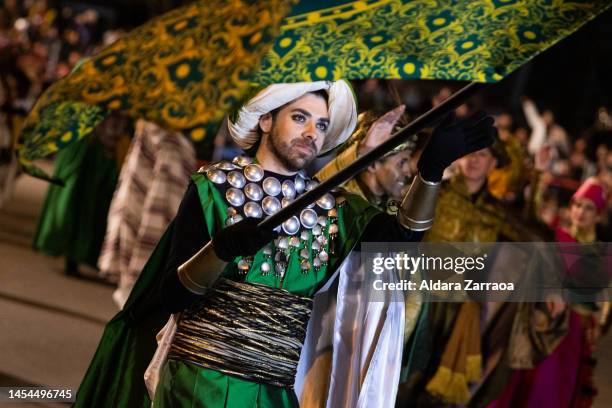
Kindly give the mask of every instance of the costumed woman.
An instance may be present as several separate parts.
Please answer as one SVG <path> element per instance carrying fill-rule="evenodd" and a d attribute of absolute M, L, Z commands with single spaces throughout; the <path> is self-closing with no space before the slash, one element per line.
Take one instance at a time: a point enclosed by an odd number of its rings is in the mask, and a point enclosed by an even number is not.
<path fill-rule="evenodd" d="M 596 391 L 593 381 L 593 371 L 595 363 L 593 352 L 599 323 L 606 320 L 605 314 L 609 313 L 609 305 L 604 302 L 604 310 L 600 312 L 595 302 L 585 302 L 568 305 L 566 320 L 568 327 L 565 335 L 551 353 L 538 362 L 533 369 L 516 370 L 500 397 L 487 408 L 501 408 L 518 406 L 525 407 L 569 407 L 576 408 L 592 406 Z M 595 232 L 600 216 L 605 209 L 605 196 L 603 188 L 595 178 L 586 180 L 573 195 L 570 204 L 570 228 L 560 227 L 556 229 L 556 241 L 560 243 L 593 243 L 597 241 Z M 566 264 L 571 265 L 576 261 Z"/>

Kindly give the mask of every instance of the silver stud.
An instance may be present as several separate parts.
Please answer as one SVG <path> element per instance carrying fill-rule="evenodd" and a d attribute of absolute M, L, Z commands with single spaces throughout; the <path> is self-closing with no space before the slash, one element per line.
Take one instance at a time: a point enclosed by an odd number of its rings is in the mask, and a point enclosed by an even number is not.
<path fill-rule="evenodd" d="M 236 188 L 241 189 L 246 184 L 246 180 L 243 174 L 237 171 L 231 171 L 227 176 L 227 180 L 230 185 Z"/>
<path fill-rule="evenodd" d="M 245 195 L 250 199 L 256 201 L 258 201 L 262 199 L 264 194 L 262 189 L 258 184 L 254 183 L 248 183 L 244 189 L 244 191 Z"/>
<path fill-rule="evenodd" d="M 237 214 L 237 210 L 236 209 L 232 207 L 228 207 L 226 211 L 228 217 L 232 217 L 236 215 Z"/>
<path fill-rule="evenodd" d="M 313 251 L 320 251 L 321 247 L 321 245 L 317 240 L 313 240 L 311 247 Z"/>
<path fill-rule="evenodd" d="M 279 211 L 281 207 L 281 205 L 279 201 L 276 197 L 268 196 L 263 199 L 262 204 L 263 211 L 268 215 L 272 215 Z"/>
<path fill-rule="evenodd" d="M 234 170 L 238 168 L 237 166 L 227 161 L 222 161 L 216 164 L 215 163 L 215 167 L 219 169 L 229 171 Z"/>
<path fill-rule="evenodd" d="M 317 217 L 317 223 L 323 227 L 326 226 L 327 221 L 327 217 L 326 217 L 322 215 Z"/>
<path fill-rule="evenodd" d="M 248 271 L 248 270 L 250 267 L 250 265 L 248 261 L 244 258 L 238 262 L 238 269 L 242 271 Z"/>
<path fill-rule="evenodd" d="M 240 206 L 244 203 L 245 199 L 244 193 L 240 190 L 236 188 L 229 188 L 226 192 L 226 198 L 229 203 L 234 206 Z"/>
<path fill-rule="evenodd" d="M 232 161 L 232 163 L 238 166 L 243 167 L 247 166 L 247 165 L 252 163 L 253 159 L 247 156 L 236 156 Z"/>
<path fill-rule="evenodd" d="M 326 193 L 326 194 L 319 198 L 316 203 L 322 208 L 326 210 L 329 210 L 333 208 L 335 204 L 335 200 L 332 194 L 328 193 Z"/>
<path fill-rule="evenodd" d="M 226 175 L 223 171 L 215 169 L 209 169 L 206 174 L 209 180 L 216 184 L 223 184 L 226 180 Z"/>
<path fill-rule="evenodd" d="M 302 230 L 300 237 L 303 241 L 308 241 L 309 237 L 309 232 L 306 230 Z"/>
<path fill-rule="evenodd" d="M 273 255 L 272 254 L 272 248 L 269 244 L 265 246 L 262 251 L 264 255 L 269 256 Z"/>
<path fill-rule="evenodd" d="M 279 194 L 281 190 L 281 186 L 280 181 L 273 177 L 268 177 L 262 182 L 264 192 L 269 195 L 271 196 L 275 196 Z"/>
<path fill-rule="evenodd" d="M 318 241 L 321 246 L 323 246 L 327 245 L 328 241 L 328 240 L 324 235 L 320 235 L 316 237 L 316 241 Z"/>
<path fill-rule="evenodd" d="M 319 259 L 324 263 L 326 263 L 329 259 L 329 257 L 326 251 L 324 250 L 322 250 L 318 255 Z"/>
<path fill-rule="evenodd" d="M 270 272 L 271 268 L 269 263 L 267 262 L 265 262 L 261 264 L 261 268 L 262 274 L 266 275 Z"/>
<path fill-rule="evenodd" d="M 300 266 L 301 270 L 305 272 L 306 271 L 310 270 L 311 266 L 309 261 L 307 259 L 303 259 L 302 261 L 301 259 Z"/>
<path fill-rule="evenodd" d="M 282 208 L 284 208 L 290 204 L 293 200 L 286 197 L 283 197 L 281 200 L 281 204 Z"/>
<path fill-rule="evenodd" d="M 249 202 L 245 204 L 244 209 L 244 213 L 246 217 L 257 218 L 261 218 L 263 215 L 263 211 L 260 205 L 254 202 Z"/>
<path fill-rule="evenodd" d="M 337 224 L 333 223 L 329 225 L 329 234 L 337 234 L 338 232 L 338 228 Z"/>
<path fill-rule="evenodd" d="M 284 196 L 285 197 L 290 199 L 294 199 L 296 195 L 296 190 L 293 182 L 289 180 L 285 180 L 282 184 L 281 189 Z"/>
<path fill-rule="evenodd" d="M 305 187 L 305 180 L 299 175 L 297 175 L 294 180 L 294 186 L 297 193 L 300 194 L 304 191 Z"/>
<path fill-rule="evenodd" d="M 322 262 L 321 264 L 321 260 L 317 257 L 316 256 L 313 260 L 313 266 L 318 269 L 319 267 L 320 269 Z"/>
<path fill-rule="evenodd" d="M 321 226 L 317 225 L 315 225 L 312 230 L 313 231 L 313 235 L 318 236 L 322 234 L 322 231 Z"/>
<path fill-rule="evenodd" d="M 275 265 L 275 270 L 276 274 L 282 278 L 284 276 L 286 269 L 286 263 L 284 262 L 277 262 Z"/>
<path fill-rule="evenodd" d="M 280 237 L 277 242 L 276 246 L 281 249 L 287 249 L 288 247 L 288 238 L 286 237 Z"/>
<path fill-rule="evenodd" d="M 244 174 L 246 178 L 250 181 L 255 182 L 262 180 L 264 173 L 264 172 L 261 166 L 257 164 L 248 164 L 244 169 Z"/>
<path fill-rule="evenodd" d="M 297 217 L 293 216 L 284 222 L 283 221 L 282 227 L 286 234 L 293 235 L 298 232 L 300 227 L 300 223 Z"/>
<path fill-rule="evenodd" d="M 302 248 L 304 249 L 300 250 L 300 257 L 306 259 L 308 259 L 310 256 L 309 252 L 306 248 Z"/>
<path fill-rule="evenodd" d="M 314 227 L 317 223 L 317 214 L 314 210 L 310 209 L 305 209 L 301 211 L 300 216 L 300 221 L 301 223 L 304 227 L 309 229 Z"/>
<path fill-rule="evenodd" d="M 293 247 L 299 247 L 300 245 L 300 241 L 298 237 L 294 236 L 293 236 L 289 238 L 289 245 Z"/>
<path fill-rule="evenodd" d="M 314 180 L 310 180 L 306 182 L 305 190 L 307 191 L 311 191 L 312 190 L 320 184 L 316 181 Z"/>

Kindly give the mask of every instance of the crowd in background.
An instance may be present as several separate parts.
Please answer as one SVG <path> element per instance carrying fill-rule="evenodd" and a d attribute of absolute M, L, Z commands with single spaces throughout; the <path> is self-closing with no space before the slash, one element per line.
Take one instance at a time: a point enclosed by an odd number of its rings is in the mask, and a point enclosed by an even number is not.
<path fill-rule="evenodd" d="M 602 241 L 612 241 L 612 228 L 610 221 L 612 206 L 612 116 L 607 107 L 601 107 L 592 114 L 592 124 L 575 134 L 568 132 L 560 123 L 563 118 L 557 118 L 551 110 L 524 96 L 516 104 L 514 108 L 496 106 L 477 98 L 457 109 L 456 116 L 464 116 L 477 109 L 483 109 L 494 114 L 500 138 L 510 161 L 504 166 L 504 176 L 500 178 L 498 174 L 490 175 L 488 188 L 495 197 L 506 205 L 509 210 L 514 210 L 526 223 L 534 215 L 552 229 L 568 225 L 568 208 L 572 195 L 584 181 L 592 177 L 598 178 L 608 193 L 607 212 L 598 221 L 598 239 Z M 385 81 L 372 79 L 359 84 L 358 91 L 361 110 L 374 110 L 381 114 L 401 103 L 405 105 L 408 116 L 413 118 L 437 104 L 453 92 L 449 86 L 455 86 L 435 82 Z M 537 187 L 540 196 L 536 215 L 531 212 L 533 191 Z M 459 170 L 450 167 L 445 175 L 449 178 Z M 419 157 L 417 148 L 413 162 Z"/>
<path fill-rule="evenodd" d="M 0 7 L 0 207 L 10 196 L 14 179 L 19 171 L 15 158 L 14 151 L 24 119 L 40 95 L 50 84 L 66 75 L 84 58 L 95 53 L 102 47 L 115 41 L 123 33 L 109 19 L 101 17 L 96 9 L 83 7 L 78 10 L 68 7 L 51 6 L 47 0 L 5 0 Z"/>
<path fill-rule="evenodd" d="M 88 8 L 78 11 L 68 6 L 60 8 L 49 7 L 47 0 L 28 0 L 22 1 L 6 0 L 0 10 L 0 78 L 3 97 L 1 101 L 4 109 L 16 109 L 29 110 L 42 91 L 52 82 L 68 74 L 82 58 L 96 52 L 100 46 L 109 44 L 117 39 L 122 31 L 116 29 L 94 9 Z"/>

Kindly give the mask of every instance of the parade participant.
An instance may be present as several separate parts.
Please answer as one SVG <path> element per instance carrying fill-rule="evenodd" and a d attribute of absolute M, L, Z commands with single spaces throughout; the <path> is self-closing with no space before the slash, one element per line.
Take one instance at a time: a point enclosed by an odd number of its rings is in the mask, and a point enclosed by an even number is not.
<path fill-rule="evenodd" d="M 526 175 L 525 162 L 527 157 L 527 153 L 523 148 L 519 140 L 512 131 L 512 117 L 507 113 L 502 113 L 496 116 L 496 126 L 498 131 L 500 142 L 508 159 L 508 164 L 503 166 L 498 166 L 487 175 L 488 189 L 492 196 L 504 203 L 511 203 L 515 201 L 519 198 L 520 192 L 525 183 Z"/>
<path fill-rule="evenodd" d="M 417 139 L 415 135 L 406 142 L 397 147 L 369 166 L 354 178 L 342 185 L 346 191 L 361 197 L 380 210 L 395 215 L 401 200 L 414 174 L 410 166 L 413 151 Z M 402 118 L 405 108 L 403 104 L 377 118 L 371 111 L 359 114 L 357 128 L 351 137 L 342 147 L 337 156 L 315 175 L 324 181 L 391 137 L 392 133 L 398 130 L 398 124 Z M 404 305 L 404 345 L 410 337 L 416 324 L 422 305 L 422 295 L 417 291 L 405 292 Z M 363 300 L 368 303 L 364 327 L 370 321 L 378 322 L 384 321 L 389 305 L 383 302 L 370 302 Z M 307 390 L 312 394 L 321 394 L 321 389 L 325 390 L 325 381 L 312 381 L 308 384 L 315 384 Z M 370 336 L 367 341 L 359 344 L 363 351 L 376 346 L 376 336 Z M 332 355 L 331 351 L 319 354 L 317 364 L 330 366 L 328 361 Z M 402 279 L 409 278 L 415 281 L 419 279 L 419 275 L 408 277 L 401 273 L 388 278 L 392 284 Z M 355 274 L 353 276 L 353 283 L 359 282 L 363 285 L 368 285 L 368 280 Z M 326 376 L 319 375 L 320 380 Z"/>
<path fill-rule="evenodd" d="M 469 383 L 481 381 L 481 335 L 479 327 L 466 323 L 480 320 L 480 306 L 474 302 L 459 303 L 435 303 L 428 305 L 427 312 L 421 314 L 409 351 L 404 352 L 407 358 L 402 374 L 399 399 L 399 406 L 413 406 L 418 402 L 426 406 L 439 406 L 445 403 L 458 404 L 466 403 L 470 399 Z M 525 236 L 523 231 L 518 230 L 516 224 L 509 221 L 509 214 L 502 204 L 492 196 L 487 187 L 488 174 L 507 163 L 507 157 L 500 139 L 491 146 L 474 152 L 459 159 L 457 165 L 459 172 L 449 180 L 443 182 L 435 213 L 433 225 L 424 238 L 427 242 L 493 242 L 506 240 L 519 241 Z M 462 342 L 470 345 L 459 352 L 459 347 Z M 455 356 L 454 364 L 448 361 L 451 355 Z"/>
<path fill-rule="evenodd" d="M 118 286 L 112 296 L 116 305 L 121 309 L 128 297 L 145 264 L 168 225 L 175 216 L 190 175 L 196 168 L 195 150 L 191 142 L 179 133 L 168 131 L 151 122 L 140 120 L 136 124 L 134 136 L 119 177 L 119 181 L 110 206 L 106 231 L 98 263 L 101 278 Z"/>
<path fill-rule="evenodd" d="M 376 210 L 359 197 L 343 193 L 328 193 L 274 230 L 256 228 L 259 218 L 275 213 L 282 205 L 316 184 L 299 171 L 319 154 L 329 150 L 346 140 L 355 126 L 356 116 L 354 96 L 345 81 L 270 85 L 248 102 L 228 126 L 232 139 L 255 157 L 243 156 L 211 166 L 194 176 L 171 227 L 159 245 L 167 245 L 165 275 L 160 286 L 161 300 L 168 312 L 181 313 L 155 393 L 155 406 L 297 406 L 299 390 L 302 385 L 296 376 L 303 341 L 306 349 L 312 340 L 305 334 L 321 323 L 315 317 L 318 303 L 311 300 L 335 273 L 339 273 L 338 296 L 339 309 L 345 295 L 340 288 L 352 268 L 346 262 L 350 252 L 361 241 L 416 241 L 431 224 L 433 205 L 444 168 L 461 156 L 489 145 L 495 132 L 492 118 L 480 113 L 461 121 L 446 121 L 436 129 L 419 163 L 419 174 L 402 203 L 397 218 Z M 349 401 L 388 400 L 389 395 L 372 391 L 383 384 L 393 390 L 396 385 L 399 366 L 392 363 L 401 353 L 402 317 L 400 312 L 395 327 L 384 328 L 376 356 L 356 356 L 358 360 L 371 361 L 363 372 L 342 371 L 355 356 L 334 357 L 329 395 L 320 397 L 333 405 Z M 95 397 L 104 387 L 113 387 L 112 401 L 138 401 L 140 385 L 130 384 L 130 396 L 118 395 L 125 386 L 116 378 L 111 378 L 105 360 L 115 347 L 111 337 L 126 329 L 129 341 L 137 342 L 128 329 L 114 325 L 116 329 L 105 336 L 77 398 L 77 406 L 95 405 Z M 159 246 L 148 264 L 122 314 L 113 321 L 131 320 L 133 329 L 142 335 L 145 330 L 137 320 L 153 318 L 140 306 L 156 292 L 152 267 L 163 253 Z M 131 347 L 120 358 L 115 370 L 130 369 L 133 377 L 141 366 L 141 359 L 130 353 L 142 353 L 147 350 Z M 337 351 L 342 352 L 342 333 L 335 333 Z M 359 383 L 347 383 L 347 378 L 359 377 Z M 201 247 L 212 237 L 212 246 Z M 145 310 L 155 310 L 154 304 Z"/>
<path fill-rule="evenodd" d="M 394 218 L 368 209 L 364 202 L 349 195 L 338 196 L 328 195 L 318 201 L 314 209 L 306 209 L 297 217 L 284 223 L 280 236 L 273 241 L 271 231 L 257 233 L 253 223 L 238 223 L 212 235 L 214 252 L 199 256 L 209 262 L 193 259 L 174 272 L 179 263 L 170 263 L 163 298 L 172 313 L 188 309 L 178 326 L 156 397 L 157 404 L 190 403 L 177 397 L 197 383 L 198 387 L 188 399 L 206 400 L 207 396 L 216 395 L 219 399 L 208 397 L 210 406 L 223 405 L 228 398 L 241 406 L 260 405 L 291 405 L 297 403 L 291 390 L 283 387 L 294 383 L 290 369 L 279 379 L 277 370 L 282 366 L 267 350 L 279 349 L 281 358 L 299 351 L 299 346 L 285 349 L 275 337 L 284 336 L 285 341 L 299 341 L 299 335 L 280 332 L 265 340 L 246 335 L 231 346 L 219 331 L 233 331 L 242 326 L 251 326 L 253 317 L 224 310 L 232 321 L 214 318 L 214 310 L 227 302 L 230 293 L 237 292 L 244 296 L 255 291 L 257 297 L 275 296 L 280 303 L 308 305 L 311 298 L 357 242 L 385 240 L 408 241 L 418 239 L 418 234 L 399 226 Z M 310 86 L 279 86 L 259 95 L 240 112 L 237 122 L 229 127 L 233 137 L 244 149 L 252 149 L 259 126 L 261 140 L 252 164 L 245 158 L 244 181 L 236 169 L 216 167 L 207 173 L 208 182 L 202 182 L 197 201 L 194 193 L 183 202 L 184 207 L 202 200 L 203 192 L 215 187 L 225 199 L 218 206 L 233 219 L 261 215 L 258 203 L 260 198 L 263 213 L 271 214 L 275 196 L 282 192 L 282 184 L 287 188 L 283 198 L 293 199 L 295 185 L 301 186 L 297 173 L 320 152 L 328 150 L 347 137 L 351 126 L 341 125 L 341 121 L 353 116 L 334 111 L 341 108 L 343 98 L 337 96 L 346 86 L 339 82 L 329 89 L 329 110 L 324 94 L 305 93 Z M 206 242 L 205 229 L 196 222 L 198 214 L 179 210 L 174 248 L 182 255 L 176 257 L 180 261 Z M 219 273 L 221 261 L 230 262 L 223 273 L 225 287 L 203 303 L 191 304 L 198 299 L 176 284 L 177 279 L 193 292 L 203 292 L 202 271 Z M 423 154 L 431 159 L 420 164 L 421 176 L 439 183 L 443 169 L 449 165 L 448 152 L 434 152 L 431 148 Z M 465 123 L 476 145 L 488 144 L 493 128 L 484 116 L 478 115 Z M 251 368 L 245 359 L 264 360 L 277 369 L 262 373 L 258 366 Z M 233 357 L 240 347 L 249 344 L 267 351 Z M 275 315 L 279 318 L 292 310 L 288 305 L 264 311 L 264 316 Z M 245 383 L 236 387 L 252 389 L 249 394 L 237 393 L 231 382 L 242 383 L 237 379 L 228 380 L 227 374 L 241 377 Z M 462 127 L 448 122 L 445 128 L 464 134 Z M 258 181 L 262 181 L 263 199 L 254 192 Z M 323 237 L 314 248 L 308 246 L 314 237 Z M 280 291 L 260 288 L 257 283 L 286 290 Z M 317 218 L 321 231 L 307 223 Z M 343 90 L 345 103 L 352 103 L 350 94 Z M 259 330 L 283 329 L 276 324 Z M 206 226 L 220 223 L 211 219 L 204 222 Z M 214 280 L 207 276 L 203 281 L 209 285 Z M 181 229 L 184 219 L 190 229 Z M 330 205 L 340 199 L 344 205 Z M 236 281 L 249 282 L 243 288 Z M 204 331 L 197 330 L 202 326 L 208 326 Z M 201 343 L 193 340 L 199 336 Z"/>
<path fill-rule="evenodd" d="M 412 139 L 394 149 L 343 185 L 344 189 L 365 199 L 375 206 L 386 211 L 391 200 L 400 201 L 413 175 L 410 165 L 414 140 Z M 359 115 L 357 129 L 337 156 L 318 172 L 316 176 L 323 181 L 347 166 L 389 138 L 403 114 L 405 109 L 405 105 L 401 105 L 378 118 L 371 112 L 365 112 Z"/>
<path fill-rule="evenodd" d="M 119 114 L 113 114 L 95 128 L 92 138 L 80 140 L 58 153 L 54 166 L 54 176 L 64 182 L 64 186 L 50 185 L 45 200 L 33 242 L 34 249 L 53 256 L 64 256 L 66 263 L 66 275 L 79 276 L 79 263 L 96 268 L 103 241 L 108 211 L 116 184 L 121 161 L 118 157 L 118 147 L 122 138 L 129 138 L 128 134 L 129 122 L 128 118 Z"/>
<path fill-rule="evenodd" d="M 590 407 L 597 392 L 593 380 L 593 371 L 595 364 L 593 351 L 600 323 L 605 324 L 609 310 L 609 302 L 603 302 L 605 308 L 597 320 L 598 306 L 592 302 L 574 303 L 563 313 L 564 306 L 559 308 L 558 315 L 569 312 L 566 319 L 568 327 L 564 336 L 552 352 L 530 369 L 516 370 L 508 382 L 503 392 L 488 408 L 501 408 L 518 406 Z M 570 216 L 571 224 L 569 228 L 558 227 L 556 231 L 556 241 L 560 243 L 594 243 L 596 239 L 595 228 L 600 216 L 605 209 L 605 196 L 603 187 L 596 178 L 590 178 L 585 181 L 572 197 L 570 205 Z M 565 264 L 574 264 L 575 258 Z M 551 388 L 557 391 L 551 393 Z"/>
<path fill-rule="evenodd" d="M 592 243 L 597 241 L 596 230 L 597 225 L 601 220 L 601 216 L 606 208 L 606 198 L 603 185 L 597 179 L 589 177 L 573 195 L 570 204 L 570 220 L 571 224 L 569 228 L 559 227 L 556 230 L 556 241 L 561 242 L 569 242 Z"/>

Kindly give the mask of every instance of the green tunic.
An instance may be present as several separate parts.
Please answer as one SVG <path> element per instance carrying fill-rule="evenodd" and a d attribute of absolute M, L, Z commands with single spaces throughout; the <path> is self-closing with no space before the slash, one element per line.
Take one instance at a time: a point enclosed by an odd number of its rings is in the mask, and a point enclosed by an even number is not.
<path fill-rule="evenodd" d="M 199 367 L 188 362 L 168 360 L 163 370 L 155 397 L 155 407 L 205 407 L 209 408 L 226 407 L 298 407 L 298 401 L 292 389 L 244 380 L 209 369 Z M 357 210 L 343 205 L 338 207 L 339 243 L 345 243 L 335 255 L 330 258 L 330 263 L 317 270 L 313 268 L 306 273 L 300 271 L 299 256 L 291 256 L 283 282 L 276 274 L 262 274 L 260 267 L 265 257 L 261 250 L 254 256 L 253 263 L 246 277 L 240 275 L 236 263 L 229 263 L 222 276 L 228 279 L 258 283 L 284 289 L 292 293 L 310 297 L 328 280 L 330 273 L 348 253 L 356 241 L 347 236 L 345 213 Z M 207 225 L 223 225 L 226 219 L 227 207 L 226 202 L 212 183 L 202 175 L 198 174 L 193 178 L 198 188 Z M 363 211 L 371 216 L 378 213 L 364 201 L 355 201 L 354 205 L 368 211 Z M 351 231 L 356 227 L 349 222 L 348 226 Z M 312 233 L 307 245 L 312 245 Z M 356 222 L 358 217 L 349 217 Z M 215 232 L 209 229 L 211 235 Z"/>
<path fill-rule="evenodd" d="M 142 378 L 144 372 L 156 348 L 155 335 L 170 316 L 159 308 L 152 309 L 143 306 L 154 291 L 155 283 L 162 271 L 168 254 L 172 225 L 162 239 L 143 271 L 124 309 L 108 324 L 95 356 L 77 395 L 76 407 L 88 407 L 149 406 L 150 402 Z M 251 407 L 257 406 L 270 407 L 297 406 L 297 399 L 293 390 L 243 380 L 183 362 L 169 360 L 163 369 L 155 399 L 156 406 Z M 331 256 L 326 268 L 322 267 L 318 273 L 301 274 L 296 260 L 290 259 L 282 288 L 294 293 L 312 297 L 337 268 L 359 240 L 367 224 L 378 211 L 361 198 L 346 194 L 346 204 L 338 208 L 338 245 L 335 256 Z M 219 192 L 209 180 L 199 173 L 192 177 L 197 186 L 207 229 L 210 236 L 225 224 L 227 206 Z M 238 277 L 235 263 L 229 264 L 223 274 L 226 278 L 256 282 L 278 287 L 281 280 L 272 274 L 263 277 L 258 271 L 258 264 L 261 254 L 257 254 L 250 272 L 244 277 Z"/>
<path fill-rule="evenodd" d="M 101 143 L 94 139 L 83 139 L 60 151 L 55 162 L 54 176 L 64 181 L 64 187 L 50 184 L 33 242 L 33 248 L 49 255 L 56 256 L 64 255 L 67 260 L 96 267 L 98 258 L 105 234 L 108 211 L 118 177 L 115 157 L 106 153 Z"/>

